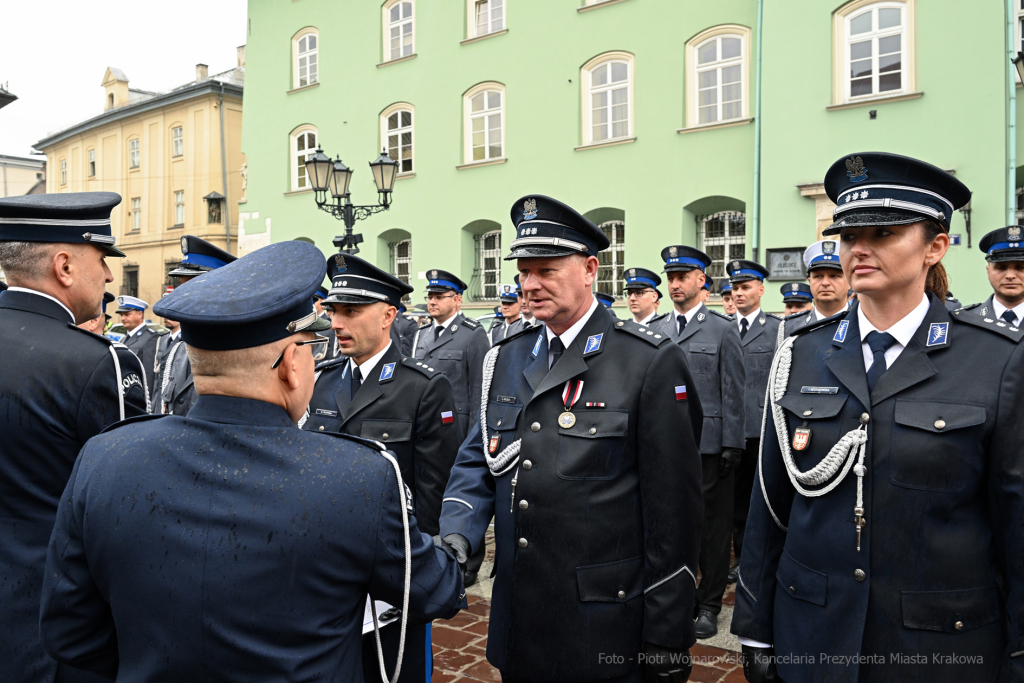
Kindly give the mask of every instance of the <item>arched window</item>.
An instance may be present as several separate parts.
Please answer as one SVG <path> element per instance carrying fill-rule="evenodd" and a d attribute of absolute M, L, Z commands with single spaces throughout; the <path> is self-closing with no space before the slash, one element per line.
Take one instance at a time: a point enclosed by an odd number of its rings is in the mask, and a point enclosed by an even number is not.
<path fill-rule="evenodd" d="M 318 83 L 318 50 L 319 44 L 317 28 L 308 27 L 302 30 L 293 37 L 293 88 L 304 87 Z"/>
<path fill-rule="evenodd" d="M 737 25 L 722 25 L 705 30 L 687 42 L 686 55 L 688 67 L 686 80 L 687 85 L 686 127 L 710 125 L 749 118 L 748 91 L 749 74 L 748 57 L 751 32 L 749 28 Z"/>
<path fill-rule="evenodd" d="M 914 42 L 913 38 L 914 0 L 879 2 L 864 0 L 854 0 L 835 13 L 836 54 L 835 99 L 837 103 L 910 93 L 914 90 Z"/>
<path fill-rule="evenodd" d="M 716 282 L 714 289 L 715 293 L 721 292 L 721 283 L 725 281 L 725 262 L 745 258 L 745 214 L 733 211 L 721 211 L 716 213 L 697 217 L 700 228 L 700 239 L 701 249 L 711 257 L 713 263 L 705 270 Z"/>
<path fill-rule="evenodd" d="M 623 273 L 625 256 L 624 221 L 618 220 L 613 220 L 602 223 L 598 226 L 610 240 L 610 247 L 598 254 L 599 266 L 595 291 L 621 298 L 623 285 Z"/>
<path fill-rule="evenodd" d="M 475 237 L 478 257 L 477 268 L 479 273 L 480 291 L 480 300 L 493 300 L 498 298 L 498 286 L 500 278 L 500 266 L 502 258 L 501 247 L 501 230 L 494 230 Z"/>
<path fill-rule="evenodd" d="M 317 127 L 310 125 L 303 125 L 293 131 L 290 136 L 291 191 L 311 189 L 305 166 L 305 160 L 309 155 L 314 153 L 317 147 L 318 134 Z"/>
<path fill-rule="evenodd" d="M 478 37 L 505 30 L 505 0 L 467 0 L 470 6 L 471 13 L 471 37 Z"/>
<path fill-rule="evenodd" d="M 504 144 L 504 86 L 496 83 L 485 83 L 474 87 L 464 95 L 465 163 L 483 162 L 503 159 L 505 155 Z"/>
<path fill-rule="evenodd" d="M 384 61 L 389 61 L 411 56 L 414 52 L 414 0 L 392 0 L 383 6 L 384 16 L 384 39 L 385 43 L 384 56 Z"/>
<path fill-rule="evenodd" d="M 398 175 L 414 173 L 414 133 L 413 129 L 414 113 L 412 105 L 405 103 L 400 103 L 388 107 L 381 115 L 381 133 L 382 145 L 387 150 L 388 156 L 399 162 Z"/>
<path fill-rule="evenodd" d="M 67 163 L 66 159 L 61 159 L 59 163 L 60 169 L 60 186 L 66 186 L 67 182 Z"/>
<path fill-rule="evenodd" d="M 633 136 L 633 56 L 628 53 L 607 53 L 596 58 L 583 67 L 581 78 L 583 93 L 583 144 L 593 144 L 629 138 Z"/>

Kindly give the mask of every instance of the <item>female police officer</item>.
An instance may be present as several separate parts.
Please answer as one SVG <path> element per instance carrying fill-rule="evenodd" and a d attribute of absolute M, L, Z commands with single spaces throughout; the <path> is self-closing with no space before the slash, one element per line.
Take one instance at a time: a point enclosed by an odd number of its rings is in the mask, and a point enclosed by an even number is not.
<path fill-rule="evenodd" d="M 760 459 L 744 545 L 732 629 L 743 643 L 745 676 L 753 683 L 760 681 L 989 681 L 1024 680 L 1024 598 L 1024 419 L 1024 346 L 1017 343 L 1024 333 L 1006 322 L 945 309 L 945 274 L 940 261 L 948 248 L 949 217 L 970 199 L 970 191 L 950 174 L 923 162 L 891 154 L 865 153 L 838 160 L 828 171 L 824 186 L 837 207 L 828 234 L 840 234 L 840 262 L 860 301 L 847 315 L 813 324 L 788 339 L 778 351 L 769 382 Z"/>

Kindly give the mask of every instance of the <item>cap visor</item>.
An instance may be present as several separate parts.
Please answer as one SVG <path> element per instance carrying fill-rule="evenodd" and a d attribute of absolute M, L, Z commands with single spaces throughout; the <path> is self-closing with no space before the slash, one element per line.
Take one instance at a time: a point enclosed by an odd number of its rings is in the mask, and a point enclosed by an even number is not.
<path fill-rule="evenodd" d="M 852 212 L 845 215 L 823 231 L 821 235 L 832 235 L 840 233 L 843 228 L 855 228 L 869 226 L 888 226 L 905 225 L 928 220 L 934 220 L 932 217 L 895 210 L 881 211 L 865 211 Z M 949 227 L 944 226 L 947 232 Z M 944 225 L 940 220 L 939 225 Z"/>
<path fill-rule="evenodd" d="M 359 305 L 377 303 L 389 303 L 384 301 L 372 298 L 348 294 L 333 294 L 322 300 L 322 304 L 354 304 Z"/>
<path fill-rule="evenodd" d="M 310 325 L 305 327 L 300 330 L 296 330 L 296 332 L 318 332 L 331 329 L 332 325 L 331 320 L 327 320 L 317 315 L 315 319 Z"/>
<path fill-rule="evenodd" d="M 183 267 L 178 267 L 168 273 L 171 276 L 197 276 L 206 273 L 209 269 L 203 270 L 205 269 L 195 268 L 195 269 Z"/>
<path fill-rule="evenodd" d="M 562 257 L 584 253 L 570 249 L 545 246 L 524 246 L 514 250 L 503 259 L 508 261 L 526 258 L 545 258 Z"/>
<path fill-rule="evenodd" d="M 842 270 L 841 264 L 837 262 L 821 262 L 823 263 L 814 264 L 807 268 L 808 272 L 818 269 L 827 268 Z"/>
<path fill-rule="evenodd" d="M 686 272 L 699 269 L 699 267 L 695 265 L 687 264 L 672 264 L 665 267 L 665 269 L 661 272 L 665 273 L 672 272 Z"/>
<path fill-rule="evenodd" d="M 1015 249 L 1011 250 L 1001 250 L 994 254 L 989 254 L 985 256 L 986 261 L 994 263 L 997 262 L 1024 262 L 1024 249 Z"/>
<path fill-rule="evenodd" d="M 90 244 L 93 244 L 101 249 L 108 255 L 119 257 L 123 258 L 127 256 L 126 254 L 115 246 L 97 243 L 90 242 Z"/>

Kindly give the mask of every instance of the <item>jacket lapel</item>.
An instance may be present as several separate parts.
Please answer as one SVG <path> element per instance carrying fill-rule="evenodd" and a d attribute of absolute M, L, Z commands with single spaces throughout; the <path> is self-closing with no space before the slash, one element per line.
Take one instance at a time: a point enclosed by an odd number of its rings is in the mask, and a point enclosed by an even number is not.
<path fill-rule="evenodd" d="M 600 354 L 607 340 L 607 336 L 611 333 L 611 316 L 604 308 L 599 305 L 571 345 L 564 352 L 543 378 L 535 390 L 531 401 L 552 388 L 559 387 L 568 380 L 586 371 L 588 366 L 583 353 L 589 338 L 600 334 L 604 335 L 596 349 L 587 354 L 587 358 Z M 546 352 L 543 358 L 546 365 Z"/>
<path fill-rule="evenodd" d="M 352 399 L 351 390 L 351 383 L 349 374 L 351 366 L 348 360 L 343 371 L 341 385 L 336 393 L 336 403 L 340 415 L 344 415 L 346 409 L 350 404 Z"/>
<path fill-rule="evenodd" d="M 866 407 L 871 405 L 868 390 L 857 315 L 852 311 L 839 325 L 833 338 L 833 349 L 825 358 L 826 365 L 841 383 Z"/>
<path fill-rule="evenodd" d="M 760 321 L 761 317 L 764 317 L 763 310 L 760 316 L 756 317 L 748 328 L 747 334 L 741 339 L 741 345 L 745 347 L 751 343 L 756 338 L 763 333 L 764 328 Z"/>
<path fill-rule="evenodd" d="M 424 351 L 424 357 L 437 348 L 447 343 L 461 330 L 462 322 L 466 317 L 461 313 L 458 313 L 448 324 L 444 331 L 438 339 L 430 339 Z M 433 325 L 428 330 L 424 330 L 431 336 L 435 334 Z M 459 330 L 452 332 L 452 326 L 459 326 Z"/>
<path fill-rule="evenodd" d="M 682 333 L 676 339 L 676 343 L 681 343 L 695 334 L 699 331 L 704 322 L 707 318 L 707 312 L 705 306 L 702 304 L 695 315 L 687 324 Z M 747 336 L 750 336 L 749 331 Z"/>
<path fill-rule="evenodd" d="M 524 369 L 523 374 L 534 393 L 540 385 L 544 378 L 548 373 L 548 346 L 545 328 L 538 328 L 532 353 L 534 360 Z"/>
<path fill-rule="evenodd" d="M 393 342 L 389 349 L 373 368 L 370 376 L 365 378 L 361 386 L 346 408 L 342 412 L 344 420 L 342 424 L 346 423 L 362 410 L 384 395 L 381 378 L 387 365 L 394 363 L 390 376 L 384 380 L 383 384 L 390 383 L 393 379 L 401 358 L 400 351 Z"/>
<path fill-rule="evenodd" d="M 929 293 L 930 306 L 924 320 L 905 349 L 880 378 L 871 395 L 872 406 L 938 373 L 927 354 L 949 345 L 950 316 L 943 302 Z"/>

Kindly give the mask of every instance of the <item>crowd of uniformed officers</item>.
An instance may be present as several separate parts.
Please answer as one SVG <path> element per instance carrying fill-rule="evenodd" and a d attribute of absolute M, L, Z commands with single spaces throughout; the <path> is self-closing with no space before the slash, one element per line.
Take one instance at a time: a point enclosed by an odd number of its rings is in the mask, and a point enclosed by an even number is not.
<path fill-rule="evenodd" d="M 430 627 L 467 606 L 465 588 L 478 580 L 488 526 L 494 526 L 495 557 L 486 657 L 508 682 L 680 682 L 690 678 L 695 640 L 716 636 L 727 583 L 737 583 L 731 630 L 740 638 L 744 676 L 752 683 L 849 681 L 1024 682 L 1024 227 L 994 229 L 981 240 L 993 296 L 966 308 L 952 298 L 941 261 L 949 247 L 949 217 L 970 200 L 970 190 L 946 171 L 918 160 L 887 153 L 861 153 L 839 159 L 824 177 L 835 221 L 803 255 L 808 281 L 783 284 L 784 316 L 761 310 L 767 268 L 743 258 L 723 264 L 724 313 L 708 307 L 713 258 L 691 245 L 666 246 L 659 269 L 625 268 L 623 289 L 632 319 L 622 320 L 592 291 L 607 238 L 597 226 L 555 198 L 530 194 L 512 204 L 514 283 L 497 286 L 501 304 L 489 329 L 461 312 L 467 283 L 444 269 L 427 270 L 426 305 L 405 310 L 412 286 L 352 254 L 324 255 L 300 240 L 269 245 L 239 259 L 194 235 L 182 237 L 178 286 L 151 307 L 169 332 L 157 333 L 144 320 L 150 304 L 132 296 L 116 297 L 124 333 L 106 333 L 110 256 L 123 257 L 109 228 L 116 193 L 59 194 L 0 199 L 0 263 L 8 282 L 0 298 L 0 683 L 68 681 L 430 681 L 432 670 Z M 658 314 L 664 288 L 673 307 Z"/>

